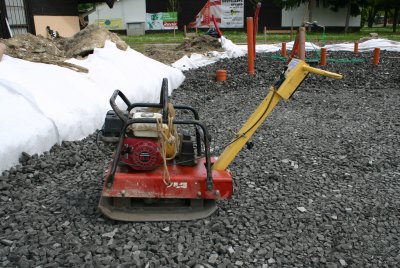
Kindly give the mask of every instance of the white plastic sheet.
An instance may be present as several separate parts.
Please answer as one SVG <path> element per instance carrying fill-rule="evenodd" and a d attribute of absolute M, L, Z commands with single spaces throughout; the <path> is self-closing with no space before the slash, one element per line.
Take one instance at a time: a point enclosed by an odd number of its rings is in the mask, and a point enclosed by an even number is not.
<path fill-rule="evenodd" d="M 247 45 L 237 45 L 233 43 L 228 39 L 221 37 L 220 39 L 221 45 L 225 52 L 216 52 L 211 55 L 207 54 L 202 55 L 198 54 L 194 57 L 185 56 L 173 64 L 174 67 L 182 70 L 195 69 L 215 62 L 222 59 L 238 57 L 247 55 Z M 379 47 L 381 50 L 394 51 L 400 52 L 400 42 L 383 39 L 372 39 L 367 41 L 359 43 L 359 52 L 371 51 Z M 281 43 L 277 44 L 262 44 L 256 45 L 256 53 L 262 53 L 275 52 L 281 50 Z M 325 47 L 329 51 L 353 51 L 354 47 L 354 43 L 343 43 L 337 44 L 326 45 Z M 320 50 L 321 47 L 310 42 L 306 42 L 305 47 L 306 51 Z M 287 50 L 292 50 L 294 43 L 293 41 L 286 44 Z"/>
<path fill-rule="evenodd" d="M 80 73 L 58 66 L 31 62 L 4 56 L 0 64 L 0 121 L 2 125 L 0 132 L 0 172 L 18 163 L 18 158 L 22 152 L 32 153 L 41 153 L 51 148 L 51 146 L 64 140 L 76 140 L 84 138 L 102 126 L 106 112 L 110 109 L 109 99 L 115 89 L 120 89 L 133 102 L 158 102 L 163 77 L 169 78 L 169 93 L 184 81 L 184 76 L 180 70 L 166 65 L 149 58 L 131 49 L 124 51 L 118 50 L 113 42 L 106 42 L 105 48 L 95 49 L 94 53 L 84 60 L 72 59 L 68 61 L 90 69 L 88 74 Z"/>

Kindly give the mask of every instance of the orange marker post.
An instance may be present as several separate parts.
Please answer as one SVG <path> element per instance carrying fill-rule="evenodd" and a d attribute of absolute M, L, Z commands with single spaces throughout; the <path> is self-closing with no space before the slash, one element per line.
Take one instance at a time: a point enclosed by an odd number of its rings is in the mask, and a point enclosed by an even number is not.
<path fill-rule="evenodd" d="M 321 66 L 325 66 L 326 64 L 326 56 L 327 52 L 326 48 L 321 48 L 320 63 Z"/>
<path fill-rule="evenodd" d="M 217 70 L 216 73 L 216 80 L 220 82 L 226 81 L 227 73 L 227 71 L 225 70 Z"/>
<path fill-rule="evenodd" d="M 355 41 L 354 44 L 354 55 L 357 56 L 358 56 L 358 45 L 359 45 L 358 41 Z"/>
<path fill-rule="evenodd" d="M 251 17 L 247 17 L 247 33 L 248 53 L 248 72 L 250 76 L 254 76 L 255 75 L 254 62 L 254 55 L 253 30 L 253 18 Z"/>
<path fill-rule="evenodd" d="M 379 64 L 380 52 L 380 48 L 375 48 L 374 51 L 374 55 L 373 60 L 372 64 L 373 62 L 373 65 L 377 65 Z"/>
<path fill-rule="evenodd" d="M 284 41 L 282 44 L 282 50 L 281 54 L 282 52 L 282 57 L 286 57 L 287 55 L 286 48 L 286 44 Z"/>

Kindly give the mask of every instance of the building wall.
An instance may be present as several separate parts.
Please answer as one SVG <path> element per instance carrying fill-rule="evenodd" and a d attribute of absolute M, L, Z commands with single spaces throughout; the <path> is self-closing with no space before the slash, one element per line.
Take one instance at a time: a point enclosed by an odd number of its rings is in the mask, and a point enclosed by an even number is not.
<path fill-rule="evenodd" d="M 34 24 L 37 35 L 41 35 L 47 38 L 47 32 L 46 27 L 49 26 L 52 30 L 56 31 L 63 37 L 71 37 L 76 33 L 80 31 L 79 18 L 78 16 L 34 16 Z"/>
<path fill-rule="evenodd" d="M 327 8 L 321 7 L 316 7 L 313 11 L 313 21 L 317 21 L 321 25 L 328 27 L 344 27 L 347 9 L 343 8 L 339 9 L 337 13 Z M 304 16 L 305 16 L 304 20 L 308 21 L 308 15 L 306 9 L 306 5 L 301 5 L 297 8 L 292 10 L 282 10 L 282 27 L 290 27 L 293 17 L 293 24 L 296 28 L 301 25 Z M 352 27 L 360 27 L 361 16 L 354 17 L 352 16 L 350 17 L 349 26 Z"/>
<path fill-rule="evenodd" d="M 58 15 L 67 16 L 77 16 L 78 14 L 78 1 L 76 0 L 29 0 L 30 8 L 31 6 L 31 11 L 34 16 L 37 15 L 47 15 L 60 16 Z"/>
<path fill-rule="evenodd" d="M 138 22 L 145 23 L 146 13 L 146 0 L 119 0 L 121 1 L 115 2 L 114 6 L 111 10 L 106 4 L 101 4 L 97 5 L 95 12 L 89 15 L 89 24 L 94 24 L 97 20 L 112 19 L 122 19 L 122 25 L 123 25 L 122 29 L 127 29 L 127 23 Z"/>

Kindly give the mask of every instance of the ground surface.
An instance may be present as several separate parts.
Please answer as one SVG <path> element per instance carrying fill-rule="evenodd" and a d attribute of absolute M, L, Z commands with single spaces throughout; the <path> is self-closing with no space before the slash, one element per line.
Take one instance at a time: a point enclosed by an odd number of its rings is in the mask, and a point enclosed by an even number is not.
<path fill-rule="evenodd" d="M 400 211 L 400 105 L 400 67 L 396 53 L 382 52 L 382 64 L 374 68 L 370 64 L 371 53 L 362 53 L 365 63 L 329 63 L 326 69 L 345 74 L 342 82 L 310 75 L 303 83 L 292 100 L 279 105 L 253 137 L 254 148 L 240 153 L 230 167 L 234 177 L 234 199 L 219 202 L 219 212 L 207 219 L 187 222 L 139 223 L 122 223 L 106 219 L 98 212 L 97 205 L 109 159 L 98 150 L 92 136 L 83 141 L 63 143 L 41 157 L 24 155 L 20 165 L 4 173 L 0 178 L 0 267 L 104 267 L 230 267 L 398 267 L 400 263 Z M 182 86 L 173 93 L 174 103 L 185 103 L 198 108 L 213 137 L 213 151 L 217 156 L 234 135 L 229 129 L 237 130 L 266 94 L 269 87 L 285 64 L 266 53 L 257 57 L 257 76 L 251 79 L 246 74 L 246 59 L 225 60 L 214 65 L 185 73 L 187 78 Z M 228 81 L 222 84 L 213 82 L 216 69 L 227 69 Z M 335 58 L 351 57 L 346 53 L 334 53 Z"/>

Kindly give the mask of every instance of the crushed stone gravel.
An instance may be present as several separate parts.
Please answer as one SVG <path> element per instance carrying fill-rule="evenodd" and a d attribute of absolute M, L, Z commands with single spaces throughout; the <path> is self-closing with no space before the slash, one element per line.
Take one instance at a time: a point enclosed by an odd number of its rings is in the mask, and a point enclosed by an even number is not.
<path fill-rule="evenodd" d="M 230 166 L 234 179 L 234 199 L 218 202 L 219 212 L 206 219 L 186 222 L 134 223 L 117 222 L 104 218 L 96 208 L 110 157 L 101 153 L 95 143 L 95 135 L 77 142 L 63 142 L 41 156 L 23 154 L 18 165 L 0 175 L 0 267 L 300 267 L 398 267 L 400 263 L 400 211 L 400 67 L 397 53 L 381 51 L 381 64 L 374 68 L 371 64 L 372 53 L 359 53 L 364 63 L 329 63 L 324 69 L 344 74 L 344 80 L 338 81 L 310 74 L 290 101 L 280 103 L 258 130 L 252 139 L 254 146 L 251 150 L 243 149 Z M 188 79 L 171 96 L 174 103 L 183 103 L 196 107 L 211 133 L 213 154 L 218 155 L 263 98 L 285 64 L 269 54 L 256 55 L 256 77 L 250 79 L 246 72 L 247 59 L 227 59 L 210 66 L 184 73 Z M 215 83 L 215 71 L 219 69 L 227 69 L 228 79 L 223 83 Z M 332 52 L 327 56 L 338 58 L 352 58 L 351 52 Z"/>

